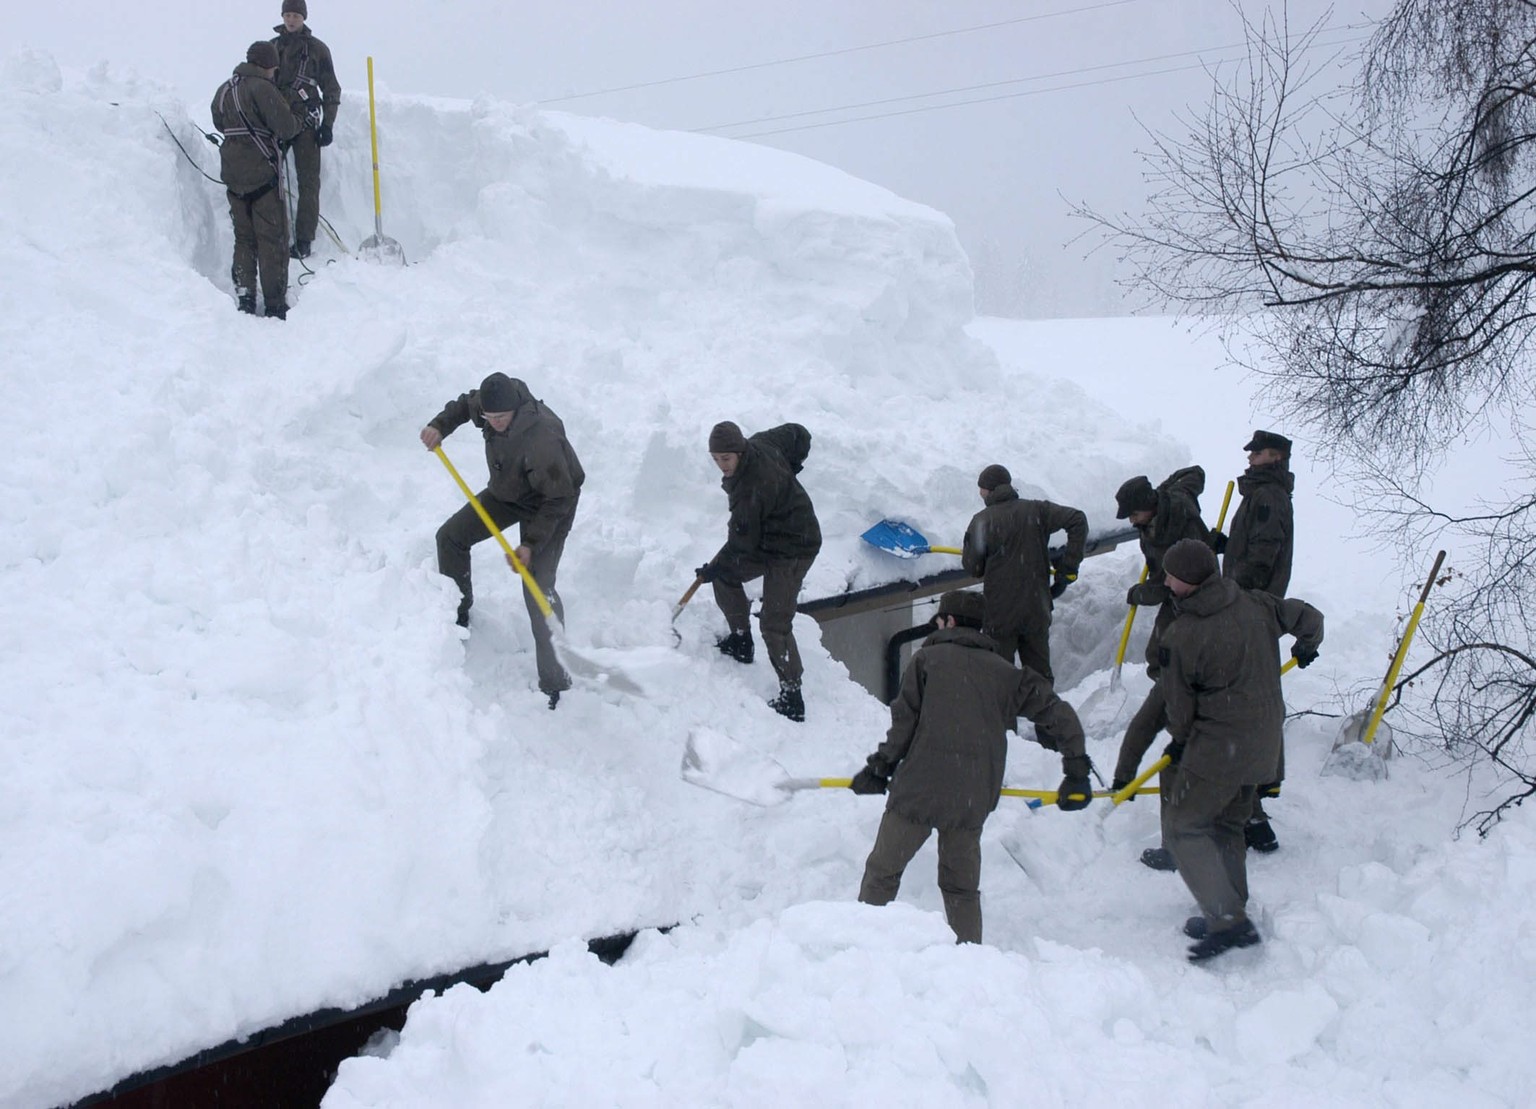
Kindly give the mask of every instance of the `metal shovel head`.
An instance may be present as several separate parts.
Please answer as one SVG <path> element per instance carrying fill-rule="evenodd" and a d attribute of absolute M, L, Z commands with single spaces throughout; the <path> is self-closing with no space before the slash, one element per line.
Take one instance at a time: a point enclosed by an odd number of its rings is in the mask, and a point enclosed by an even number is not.
<path fill-rule="evenodd" d="M 1112 674 L 1110 682 L 1089 694 L 1079 705 L 1077 712 L 1085 733 L 1092 736 L 1105 736 L 1122 729 L 1122 717 L 1129 700 L 1129 694 L 1117 668 Z"/>
<path fill-rule="evenodd" d="M 617 691 L 633 695 L 643 695 L 644 691 L 640 685 L 617 667 L 605 666 L 587 657 L 570 647 L 556 623 L 553 636 L 557 654 L 562 664 L 574 675 L 606 686 Z"/>
<path fill-rule="evenodd" d="M 903 558 L 916 558 L 928 552 L 930 547 L 928 539 L 914 528 L 902 521 L 886 519 L 869 528 L 861 535 L 861 539 L 882 550 Z"/>
<path fill-rule="evenodd" d="M 403 248 L 396 240 L 381 234 L 374 234 L 367 239 L 359 246 L 358 255 L 365 260 L 375 264 L 404 266 L 407 262 Z"/>
<path fill-rule="evenodd" d="M 1388 775 L 1388 764 L 1394 745 L 1394 738 L 1391 727 L 1384 721 L 1379 723 L 1371 744 L 1363 743 L 1363 737 L 1371 716 L 1371 710 L 1354 713 L 1343 722 L 1321 770 L 1323 775 L 1348 777 L 1357 780 L 1384 780 Z"/>
<path fill-rule="evenodd" d="M 765 807 L 774 806 L 787 800 L 791 793 L 780 785 L 789 779 L 785 769 L 772 758 L 750 750 L 723 732 L 707 726 L 698 726 L 689 732 L 681 767 L 681 775 L 685 781 L 739 800 Z"/>

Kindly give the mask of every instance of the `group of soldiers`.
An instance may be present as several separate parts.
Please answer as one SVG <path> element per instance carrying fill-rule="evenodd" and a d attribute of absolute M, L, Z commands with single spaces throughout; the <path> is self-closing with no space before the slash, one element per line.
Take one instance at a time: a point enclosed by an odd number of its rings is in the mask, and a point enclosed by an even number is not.
<path fill-rule="evenodd" d="M 1323 615 L 1305 601 L 1287 598 L 1293 543 L 1291 441 L 1262 429 L 1246 445 L 1249 466 L 1237 482 L 1242 497 L 1227 533 L 1206 528 L 1198 504 L 1206 476 L 1199 467 L 1182 468 L 1154 487 L 1145 475 L 1127 480 L 1116 493 L 1117 515 L 1137 529 L 1147 574 L 1127 595 L 1128 605 L 1158 607 L 1145 655 L 1153 686 L 1127 728 L 1115 768 L 1113 792 L 1128 787 L 1160 731 L 1170 733 L 1160 791 L 1162 845 L 1143 852 L 1144 864 L 1180 873 L 1202 912 L 1183 923 L 1192 962 L 1261 942 L 1247 914 L 1246 850 L 1273 851 L 1279 846 L 1261 802 L 1278 795 L 1283 772 L 1280 638 L 1294 636 L 1291 655 L 1302 668 L 1316 659 L 1323 636 Z M 938 832 L 938 878 L 948 920 L 960 942 L 981 942 L 980 836 L 1003 788 L 1008 736 L 1021 716 L 1033 722 L 1035 741 L 1061 755 L 1063 775 L 1056 802 L 1065 811 L 1086 809 L 1093 796 L 1083 728 L 1074 708 L 1054 693 L 1048 634 L 1053 604 L 1078 577 L 1089 532 L 1082 510 L 1019 496 L 1006 467 L 993 463 L 978 474 L 981 508 L 966 529 L 961 562 L 983 588 L 944 593 L 928 635 L 904 672 L 885 740 L 851 781 L 854 793 L 887 795 L 886 808 L 860 884 L 859 900 L 879 906 L 896 897 L 905 868 L 933 832 Z M 745 583 L 762 578 L 761 633 L 781 688 L 768 705 L 791 721 L 803 721 L 802 664 L 792 628 L 799 590 L 822 545 L 815 509 L 798 477 L 811 447 L 810 431 L 790 422 L 750 436 L 726 420 L 710 429 L 708 449 L 728 499 L 727 541 L 696 573 L 697 583 L 710 583 L 727 627 L 717 649 L 744 665 L 756 657 Z M 521 525 L 515 556 L 530 572 L 561 619 L 556 574 L 585 476 L 561 420 L 520 381 L 498 372 L 445 406 L 419 435 L 428 450 L 467 422 L 482 432 L 490 478 L 479 500 L 497 529 Z M 469 550 L 492 533 L 468 504 L 437 530 L 438 566 L 460 589 L 458 623 L 467 627 L 473 598 Z M 571 682 L 552 646 L 548 624 L 527 592 L 541 689 L 553 710 Z M 1050 538 L 1065 532 L 1066 544 L 1053 559 Z"/>
<path fill-rule="evenodd" d="M 307 28 L 307 0 L 283 0 L 276 38 L 254 42 L 229 79 L 219 86 L 210 105 L 213 122 L 220 135 L 221 180 L 225 183 L 234 233 L 232 275 L 239 311 L 255 315 L 259 287 L 266 317 L 287 319 L 288 260 L 309 257 L 318 226 L 322 149 L 330 144 L 341 94 L 329 48 Z M 291 151 L 297 180 L 297 204 L 293 240 L 290 246 L 287 191 L 284 181 L 284 160 Z"/>

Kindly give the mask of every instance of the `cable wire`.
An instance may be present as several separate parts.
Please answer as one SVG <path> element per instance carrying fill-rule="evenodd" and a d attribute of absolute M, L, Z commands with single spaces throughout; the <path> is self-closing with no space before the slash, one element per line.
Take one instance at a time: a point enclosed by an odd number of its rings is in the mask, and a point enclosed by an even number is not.
<path fill-rule="evenodd" d="M 1027 23 L 1063 16 L 1079 14 L 1136 3 L 1141 0 L 1104 0 L 1104 2 L 979 25 L 936 32 L 873 43 L 674 77 L 540 99 L 537 104 L 551 104 L 666 85 L 844 55 Z"/>

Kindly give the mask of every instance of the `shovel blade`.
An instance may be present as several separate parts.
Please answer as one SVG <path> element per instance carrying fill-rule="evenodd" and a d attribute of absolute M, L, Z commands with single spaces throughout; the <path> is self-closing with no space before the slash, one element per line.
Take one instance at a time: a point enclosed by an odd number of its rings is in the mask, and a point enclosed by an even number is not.
<path fill-rule="evenodd" d="M 603 665 L 585 656 L 565 643 L 562 636 L 556 636 L 556 650 L 561 663 L 572 675 L 604 685 L 613 690 L 632 695 L 643 695 L 644 691 L 639 684 L 618 668 Z"/>
<path fill-rule="evenodd" d="M 403 266 L 407 263 L 403 248 L 396 240 L 381 234 L 375 234 L 364 241 L 359 247 L 358 254 L 364 260 L 374 264 Z"/>
<path fill-rule="evenodd" d="M 681 765 L 681 776 L 687 782 L 754 805 L 769 807 L 783 803 L 792 794 L 782 786 L 789 778 L 783 767 L 772 758 L 747 749 L 729 736 L 714 728 L 700 726 L 690 730 Z"/>
<path fill-rule="evenodd" d="M 906 523 L 898 520 L 886 519 L 872 526 L 861 535 L 861 539 L 882 550 L 903 558 L 916 558 L 929 552 L 930 544 L 926 537 Z"/>
<path fill-rule="evenodd" d="M 1363 737 L 1371 716 L 1371 711 L 1362 711 L 1352 715 L 1343 722 L 1321 770 L 1323 775 L 1348 777 L 1357 780 L 1385 780 L 1388 776 L 1388 763 L 1394 744 L 1392 729 L 1385 721 L 1379 722 L 1372 744 L 1363 743 Z"/>

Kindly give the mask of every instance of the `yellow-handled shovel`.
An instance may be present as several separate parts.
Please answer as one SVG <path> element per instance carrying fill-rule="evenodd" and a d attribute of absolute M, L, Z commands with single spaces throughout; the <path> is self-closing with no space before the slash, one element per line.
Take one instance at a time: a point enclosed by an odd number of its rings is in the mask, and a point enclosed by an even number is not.
<path fill-rule="evenodd" d="M 403 249 L 397 241 L 385 235 L 382 230 L 382 212 L 380 182 L 373 59 L 370 55 L 367 59 L 367 74 L 368 84 L 375 234 L 364 241 L 359 247 L 359 255 L 370 262 L 404 265 L 406 261 Z"/>

